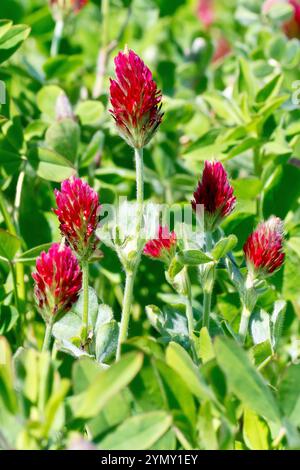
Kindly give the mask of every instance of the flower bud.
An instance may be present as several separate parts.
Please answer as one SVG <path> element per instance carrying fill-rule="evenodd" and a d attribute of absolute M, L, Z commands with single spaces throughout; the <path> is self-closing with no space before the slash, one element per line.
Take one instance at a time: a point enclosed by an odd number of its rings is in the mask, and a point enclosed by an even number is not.
<path fill-rule="evenodd" d="M 177 240 L 175 232 L 169 232 L 168 227 L 159 226 L 158 233 L 158 238 L 151 240 L 147 242 L 144 248 L 144 254 L 152 258 L 162 260 L 168 265 L 174 256 L 176 248 Z"/>
<path fill-rule="evenodd" d="M 50 321 L 51 317 L 56 316 L 69 310 L 73 303 L 77 301 L 82 285 L 82 274 L 77 259 L 69 247 L 54 243 L 50 248 L 48 253 L 44 252 L 37 258 L 36 265 L 36 270 L 32 275 L 35 282 L 34 293 L 37 304 L 42 315 L 46 322 Z"/>
<path fill-rule="evenodd" d="M 283 243 L 284 239 L 283 230 L 283 222 L 279 218 L 272 216 L 267 221 L 260 223 L 256 229 L 248 238 L 243 248 L 248 268 L 253 277 L 260 275 L 266 276 L 272 274 L 282 266 L 285 256 L 283 250 Z"/>
<path fill-rule="evenodd" d="M 58 217 L 60 224 L 60 230 L 67 242 L 73 249 L 80 259 L 88 260 L 95 250 L 97 246 L 96 230 L 98 225 L 101 206 L 100 206 L 98 194 L 86 183 L 79 178 L 72 177 L 62 182 L 61 187 L 61 191 L 55 190 L 55 194 L 57 207 L 54 212 Z"/>
<path fill-rule="evenodd" d="M 226 172 L 221 162 L 213 161 L 206 161 L 203 172 L 202 177 L 194 194 L 194 198 L 191 203 L 194 210 L 197 214 L 197 206 L 203 206 L 204 212 L 204 223 L 206 231 L 214 231 L 223 219 L 231 213 L 235 207 L 236 199 L 233 193 L 233 189 L 228 180 Z"/>
<path fill-rule="evenodd" d="M 115 121 L 117 128 L 121 135 L 129 145 L 135 148 L 142 148 L 149 143 L 161 122 L 163 115 L 161 112 L 161 103 L 162 95 L 152 77 L 152 73 L 136 53 L 131 50 L 127 52 L 120 52 L 115 59 L 115 67 L 116 79 L 111 79 L 110 90 L 110 99 L 112 108 L 110 111 Z"/>

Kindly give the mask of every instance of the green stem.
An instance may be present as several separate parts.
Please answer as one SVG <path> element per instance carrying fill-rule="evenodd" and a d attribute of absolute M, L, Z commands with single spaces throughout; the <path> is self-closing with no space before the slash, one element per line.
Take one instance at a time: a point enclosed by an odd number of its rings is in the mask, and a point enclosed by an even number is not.
<path fill-rule="evenodd" d="M 53 321 L 51 319 L 46 325 L 45 334 L 42 349 L 42 351 L 49 351 L 50 347 L 51 338 L 53 325 Z"/>
<path fill-rule="evenodd" d="M 254 287 L 254 277 L 253 272 L 249 271 L 248 272 L 245 284 L 245 289 L 244 294 L 242 299 L 243 307 L 242 311 L 240 324 L 239 329 L 239 335 L 241 343 L 244 344 L 246 339 L 250 317 L 253 310 L 255 306 L 257 300 L 257 296 Z"/>
<path fill-rule="evenodd" d="M 117 349 L 116 358 L 117 362 L 121 356 L 121 348 L 122 344 L 127 340 L 129 322 L 132 303 L 133 290 L 135 278 L 135 273 L 131 272 L 126 273 L 126 278 L 124 295 L 122 313 L 120 328 Z"/>
<path fill-rule="evenodd" d="M 143 247 L 143 239 L 142 235 L 143 223 L 143 209 L 144 195 L 143 164 L 143 149 L 135 149 L 136 177 L 136 188 L 137 212 L 137 216 L 136 233 L 138 238 L 137 251 L 133 265 L 129 269 L 125 267 L 126 277 L 124 296 L 120 329 L 117 348 L 116 360 L 119 360 L 121 356 L 121 344 L 127 339 L 130 314 L 132 302 L 134 282 L 140 261 Z"/>
<path fill-rule="evenodd" d="M 50 53 L 51 57 L 55 57 L 58 54 L 61 41 L 64 27 L 64 23 L 63 20 L 57 20 L 56 22 L 53 36 L 52 41 Z"/>
<path fill-rule="evenodd" d="M 204 283 L 203 304 L 203 308 L 202 327 L 206 327 L 209 331 L 210 316 L 211 310 L 211 304 L 212 294 L 214 283 L 214 275 L 215 267 L 204 266 L 204 270 L 209 269 L 207 275 L 209 278 L 209 280 L 206 279 Z M 208 253 L 212 250 L 212 236 L 211 232 L 207 231 L 205 235 L 206 249 Z"/>
<path fill-rule="evenodd" d="M 82 263 L 83 283 L 83 307 L 82 322 L 83 340 L 85 344 L 88 336 L 88 329 L 89 325 L 88 323 L 89 319 L 88 317 L 89 295 L 89 266 L 87 261 L 83 261 Z"/>
<path fill-rule="evenodd" d="M 186 303 L 186 315 L 187 319 L 189 336 L 191 340 L 192 341 L 194 330 L 194 320 L 193 315 L 192 300 L 191 285 L 189 277 L 187 270 L 185 267 L 186 271 L 186 284 L 187 288 Z"/>
<path fill-rule="evenodd" d="M 141 233 L 143 221 L 143 213 L 144 191 L 144 181 L 143 177 L 144 173 L 143 162 L 143 149 L 135 149 L 135 153 L 136 175 L 136 198 L 138 207 L 137 210 L 137 235 L 141 240 Z"/>
<path fill-rule="evenodd" d="M 193 314 L 192 297 L 191 284 L 187 268 L 185 268 L 186 270 L 186 274 L 185 272 L 186 278 L 187 293 L 186 298 L 186 314 L 188 327 L 188 331 L 190 340 L 191 347 L 193 358 L 196 363 L 198 362 L 198 359 L 195 346 L 194 337 L 194 318 Z"/>
<path fill-rule="evenodd" d="M 208 329 L 209 329 L 210 317 L 211 307 L 211 303 L 212 293 L 208 291 L 204 291 L 203 309 L 203 313 L 202 326 L 207 328 Z"/>
<path fill-rule="evenodd" d="M 246 339 L 251 312 L 244 306 L 242 312 L 240 324 L 239 329 L 239 335 L 241 343 L 244 344 Z"/>

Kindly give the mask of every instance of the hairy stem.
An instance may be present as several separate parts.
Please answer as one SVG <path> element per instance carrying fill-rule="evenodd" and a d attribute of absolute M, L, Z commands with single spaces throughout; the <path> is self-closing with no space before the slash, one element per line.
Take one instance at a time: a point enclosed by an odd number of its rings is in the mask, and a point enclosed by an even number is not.
<path fill-rule="evenodd" d="M 55 57 L 59 53 L 59 49 L 62 37 L 64 27 L 64 23 L 63 20 L 57 20 L 56 22 L 53 36 L 52 41 L 50 53 L 51 57 Z"/>
<path fill-rule="evenodd" d="M 129 322 L 132 303 L 133 291 L 134 284 L 135 278 L 135 273 L 130 272 L 126 273 L 126 278 L 124 295 L 122 313 L 120 328 L 116 356 L 116 360 L 119 360 L 121 356 L 121 347 L 123 342 L 127 340 Z"/>
<path fill-rule="evenodd" d="M 88 318 L 89 296 L 89 268 L 87 260 L 82 262 L 83 284 L 83 307 L 82 322 L 83 340 L 85 344 L 88 336 L 88 324 L 89 318 Z"/>
<path fill-rule="evenodd" d="M 42 349 L 43 353 L 45 351 L 49 351 L 50 347 L 51 338 L 53 325 L 53 320 L 51 319 L 46 325 L 45 334 Z"/>
<path fill-rule="evenodd" d="M 209 267 L 210 270 L 207 275 L 210 279 L 205 281 L 203 297 L 203 308 L 202 327 L 206 327 L 209 331 L 210 316 L 211 310 L 211 304 L 212 294 L 214 283 L 214 275 L 215 267 Z M 206 251 L 210 252 L 212 248 L 212 235 L 209 231 L 205 233 Z M 203 268 L 207 270 L 207 267 Z"/>
<path fill-rule="evenodd" d="M 143 149 L 135 149 L 136 176 L 136 193 L 137 207 L 137 235 L 141 242 L 141 233 L 143 222 L 143 212 L 144 190 L 144 181 L 143 176 L 144 178 L 143 157 Z"/>
<path fill-rule="evenodd" d="M 204 295 L 203 312 L 202 326 L 207 328 L 208 330 L 209 328 L 210 319 L 211 305 L 211 301 L 212 293 L 207 291 L 204 291 Z"/>
<path fill-rule="evenodd" d="M 137 211 L 136 235 L 138 239 L 136 256 L 132 266 L 125 268 L 126 275 L 126 279 L 123 303 L 121 322 L 117 348 L 116 360 L 120 359 L 121 355 L 121 344 L 127 339 L 129 322 L 132 303 L 133 291 L 134 284 L 136 275 L 140 261 L 143 247 L 143 238 L 142 234 L 143 226 L 143 204 L 144 200 L 143 159 L 143 149 L 135 149 L 136 175 L 136 189 Z"/>
<path fill-rule="evenodd" d="M 251 312 L 244 306 L 242 312 L 240 324 L 239 329 L 239 335 L 241 343 L 244 344 L 246 339 Z"/>
<path fill-rule="evenodd" d="M 257 297 L 255 293 L 254 286 L 254 280 L 253 273 L 249 270 L 246 280 L 245 287 L 245 291 L 242 302 L 243 302 L 243 307 L 239 329 L 239 337 L 242 344 L 244 344 L 246 339 L 250 317 L 254 307 L 256 303 Z"/>
<path fill-rule="evenodd" d="M 185 272 L 186 278 L 187 293 L 186 298 L 186 314 L 188 326 L 188 330 L 191 347 L 193 358 L 196 363 L 198 362 L 198 359 L 195 346 L 194 337 L 194 318 L 193 314 L 192 297 L 191 284 L 187 268 L 185 268 L 186 270 L 186 274 Z"/>

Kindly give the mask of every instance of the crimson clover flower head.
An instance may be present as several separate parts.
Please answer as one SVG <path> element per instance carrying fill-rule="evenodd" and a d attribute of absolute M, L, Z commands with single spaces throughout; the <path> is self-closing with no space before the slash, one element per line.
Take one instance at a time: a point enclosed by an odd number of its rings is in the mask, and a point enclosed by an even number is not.
<path fill-rule="evenodd" d="M 40 311 L 47 322 L 51 317 L 56 316 L 69 310 L 73 304 L 77 301 L 82 285 L 82 275 L 78 261 L 76 257 L 69 247 L 54 242 L 47 253 L 43 251 L 36 261 L 36 270 L 32 275 L 35 282 L 34 292 L 36 301 Z"/>
<path fill-rule="evenodd" d="M 57 19 L 61 19 L 67 17 L 72 13 L 75 14 L 79 13 L 82 8 L 84 8 L 88 2 L 88 0 L 49 0 L 50 7 L 53 13 L 54 18 Z"/>
<path fill-rule="evenodd" d="M 281 3 L 286 3 L 290 5 L 293 9 L 293 13 L 291 18 L 283 23 L 282 28 L 284 32 L 288 38 L 296 38 L 300 39 L 300 0 L 266 0 L 263 5 L 262 10 L 265 15 L 272 9 L 272 7 Z"/>
<path fill-rule="evenodd" d="M 256 275 L 261 275 L 265 276 L 270 275 L 279 269 L 282 265 L 284 261 L 285 255 L 283 251 L 284 233 L 282 220 L 272 215 L 267 221 L 260 223 L 256 229 L 248 238 L 243 248 L 249 271 L 253 272 Z"/>
<path fill-rule="evenodd" d="M 96 231 L 99 221 L 100 212 L 101 208 L 98 195 L 89 185 L 79 178 L 72 177 L 63 181 L 61 185 L 61 190 L 55 190 L 55 194 L 57 207 L 54 211 L 58 218 L 60 223 L 60 230 L 66 241 L 73 249 L 80 259 L 88 260 L 95 250 L 97 244 Z"/>
<path fill-rule="evenodd" d="M 162 120 L 161 103 L 162 95 L 152 77 L 152 73 L 137 54 L 131 50 L 123 52 L 120 52 L 115 59 L 115 69 L 116 79 L 111 79 L 110 84 L 110 89 L 111 113 L 115 121 L 118 130 L 120 134 L 131 147 L 138 148 L 142 148 L 149 143 L 156 131 Z"/>
<path fill-rule="evenodd" d="M 235 207 L 236 199 L 233 193 L 233 189 L 228 180 L 227 174 L 221 162 L 215 161 L 206 161 L 204 167 L 202 178 L 199 182 L 195 192 L 194 193 L 194 198 L 191 202 L 194 210 L 197 214 L 197 206 L 203 205 L 204 212 L 204 221 L 206 231 L 211 231 L 215 230 L 221 221 L 232 212 Z"/>
<path fill-rule="evenodd" d="M 169 263 L 173 257 L 175 253 L 177 243 L 177 239 L 176 235 L 174 231 L 170 232 L 167 226 L 159 226 L 158 231 L 158 235 L 156 239 L 153 239 L 147 242 L 144 248 L 144 253 L 145 255 L 155 259 L 159 259 L 167 263 Z"/>

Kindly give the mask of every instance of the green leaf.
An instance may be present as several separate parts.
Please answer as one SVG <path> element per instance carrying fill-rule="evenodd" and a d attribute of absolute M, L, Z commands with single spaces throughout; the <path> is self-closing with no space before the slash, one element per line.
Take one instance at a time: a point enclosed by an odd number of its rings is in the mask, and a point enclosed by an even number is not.
<path fill-rule="evenodd" d="M 197 343 L 199 351 L 199 356 L 204 364 L 209 361 L 213 359 L 215 355 L 211 338 L 208 331 L 206 327 L 202 327 L 200 331 L 200 334 L 198 343 Z"/>
<path fill-rule="evenodd" d="M 37 167 L 37 175 L 49 181 L 60 182 L 76 174 L 76 171 L 70 162 L 66 159 L 60 155 L 56 153 L 51 150 L 44 148 L 38 148 L 38 157 L 39 161 Z"/>
<path fill-rule="evenodd" d="M 264 87 L 260 89 L 258 93 L 257 92 L 256 101 L 259 103 L 264 102 L 269 99 L 272 98 L 277 95 L 281 87 L 283 80 L 283 76 L 279 74 L 278 74 L 269 81 L 264 86 Z"/>
<path fill-rule="evenodd" d="M 12 306 L 4 305 L 2 304 L 0 307 L 0 335 L 3 335 L 7 333 L 11 330 L 18 320 L 19 314 L 16 308 Z"/>
<path fill-rule="evenodd" d="M 0 337 L 0 396 L 2 400 L 8 411 L 14 414 L 17 409 L 17 398 L 14 389 L 13 377 L 12 356 L 9 344 L 5 337 Z"/>
<path fill-rule="evenodd" d="M 77 55 L 73 55 L 69 56 L 65 55 L 60 55 L 55 57 L 48 59 L 44 64 L 43 68 L 45 72 L 48 79 L 56 78 L 64 79 L 69 78 L 74 72 L 79 70 L 82 65 L 82 57 Z"/>
<path fill-rule="evenodd" d="M 77 116 L 78 116 L 80 120 L 82 125 L 93 126 L 97 126 L 100 122 L 104 113 L 104 107 L 101 102 L 97 101 L 87 100 L 89 101 L 82 102 L 78 105 L 75 112 Z"/>
<path fill-rule="evenodd" d="M 54 323 L 53 330 L 53 336 L 57 339 L 62 341 L 64 340 L 71 341 L 72 338 L 79 337 L 82 324 L 81 317 L 77 314 L 73 312 L 68 312 L 62 316 L 63 317 Z"/>
<path fill-rule="evenodd" d="M 21 240 L 16 236 L 5 230 L 0 228 L 0 256 L 5 259 L 11 261 L 13 260 L 18 250 L 20 249 L 21 245 Z"/>
<path fill-rule="evenodd" d="M 78 147 L 80 139 L 80 127 L 74 120 L 70 119 L 63 119 L 62 121 L 56 122 L 49 127 L 46 133 L 45 138 L 46 145 L 51 149 L 73 163 L 75 162 L 77 155 Z"/>
<path fill-rule="evenodd" d="M 4 150 L 4 149 L 0 148 L 0 163 L 5 169 L 9 174 L 16 172 L 20 166 L 22 160 L 21 156 L 17 153 Z"/>
<path fill-rule="evenodd" d="M 98 376 L 99 372 L 102 370 L 100 365 L 93 359 L 86 357 L 82 357 L 74 363 L 72 370 L 72 379 L 75 395 L 85 391 L 94 381 Z"/>
<path fill-rule="evenodd" d="M 19 263 L 22 263 L 30 265 L 34 265 L 36 261 L 36 258 L 40 255 L 42 251 L 48 251 L 52 243 L 47 243 L 38 246 L 19 254 L 16 258 L 15 261 Z"/>
<path fill-rule="evenodd" d="M 168 274 L 170 278 L 170 279 L 174 279 L 176 275 L 180 273 L 184 267 L 184 265 L 183 263 L 179 261 L 177 254 L 172 260 L 169 266 L 168 270 Z"/>
<path fill-rule="evenodd" d="M 99 326 L 99 327 L 96 331 L 96 357 L 97 361 L 101 362 L 101 363 L 107 360 L 113 355 L 117 348 L 118 337 L 119 333 L 119 328 L 117 322 L 114 320 L 111 321 Z"/>
<path fill-rule="evenodd" d="M 230 235 L 229 237 L 225 238 L 222 239 L 217 242 L 212 251 L 211 254 L 214 259 L 218 261 L 220 259 L 226 256 L 229 252 L 233 250 L 233 249 L 236 245 L 238 241 L 236 236 L 234 235 Z"/>
<path fill-rule="evenodd" d="M 210 402 L 205 402 L 201 405 L 198 422 L 199 436 L 201 444 L 205 450 L 219 450 L 218 441 L 216 431 L 214 427 L 213 420 L 213 416 L 211 404 Z"/>
<path fill-rule="evenodd" d="M 261 366 L 263 366 L 265 362 L 270 360 L 270 359 L 273 355 L 273 351 L 272 346 L 270 340 L 266 340 L 264 341 L 254 345 L 252 350 L 254 361 L 256 367 Z"/>
<path fill-rule="evenodd" d="M 275 350 L 280 339 L 282 332 L 284 320 L 287 304 L 285 300 L 279 300 L 274 303 L 274 306 L 271 318 L 271 325 L 272 345 Z"/>
<path fill-rule="evenodd" d="M 163 383 L 165 391 L 169 406 L 170 410 L 177 410 L 182 411 L 189 421 L 192 426 L 194 426 L 196 422 L 196 411 L 195 402 L 193 396 L 190 391 L 188 386 L 176 372 L 169 366 L 163 361 L 157 360 L 155 364 Z"/>
<path fill-rule="evenodd" d="M 243 428 L 243 436 L 246 444 L 249 449 L 254 450 L 269 450 L 269 429 L 265 421 L 256 414 L 249 409 L 246 408 L 244 411 Z"/>
<path fill-rule="evenodd" d="M 213 261 L 213 259 L 200 250 L 197 250 L 193 249 L 191 250 L 185 250 L 177 254 L 177 261 L 182 264 L 184 265 L 193 266 L 197 266 L 203 264 L 209 263 L 209 262 Z"/>
<path fill-rule="evenodd" d="M 87 166 L 94 161 L 97 157 L 98 156 L 99 157 L 103 148 L 105 137 L 104 133 L 101 131 L 97 131 L 93 136 L 86 150 L 83 154 L 80 160 L 80 167 L 82 168 Z"/>
<path fill-rule="evenodd" d="M 250 362 L 248 357 L 244 350 L 231 339 L 223 337 L 217 337 L 215 343 L 215 350 L 217 361 L 224 373 L 226 377 L 229 387 L 236 396 L 241 400 L 244 405 L 272 422 L 276 423 L 280 423 L 280 413 L 275 399 L 263 378 L 255 369 Z"/>
<path fill-rule="evenodd" d="M 11 26 L 8 30 L 8 26 L 7 22 L 4 26 L 3 23 L 1 30 L 2 34 L 0 37 L 0 63 L 8 59 L 18 48 L 25 39 L 29 36 L 30 32 L 30 27 L 26 25 L 17 25 Z"/>
<path fill-rule="evenodd" d="M 97 415 L 111 398 L 127 386 L 133 379 L 142 367 L 143 361 L 143 355 L 140 353 L 130 353 L 123 356 L 119 362 L 111 366 L 107 371 L 99 372 L 99 376 L 94 381 L 84 392 L 70 398 L 68 403 L 74 418 L 91 418 Z"/>
<path fill-rule="evenodd" d="M 186 384 L 190 390 L 198 399 L 203 400 L 215 400 L 212 392 L 209 388 L 200 372 L 199 368 L 195 365 L 190 357 L 186 351 L 177 343 L 171 342 L 168 346 L 166 353 L 166 360 L 168 365 L 177 372 L 177 373 L 183 380 Z"/>
<path fill-rule="evenodd" d="M 300 381 L 300 364 L 292 364 L 286 371 L 279 385 L 279 399 L 280 405 L 284 413 L 289 419 L 292 424 L 296 426 L 300 426 L 300 389 L 299 385 Z"/>
<path fill-rule="evenodd" d="M 56 107 L 57 99 L 64 93 L 62 89 L 55 85 L 45 85 L 37 94 L 37 104 L 40 110 L 48 119 L 53 120 L 56 118 Z"/>
<path fill-rule="evenodd" d="M 111 450 L 145 450 L 149 448 L 168 431 L 172 423 L 172 417 L 163 411 L 154 411 L 147 413 L 138 415 L 129 418 L 123 423 L 113 432 L 107 436 L 101 441 L 100 448 Z"/>
<path fill-rule="evenodd" d="M 251 322 L 251 332 L 254 343 L 257 344 L 262 343 L 266 341 L 271 341 L 270 317 L 268 313 L 261 309 L 260 311 L 256 312 L 252 315 Z"/>

